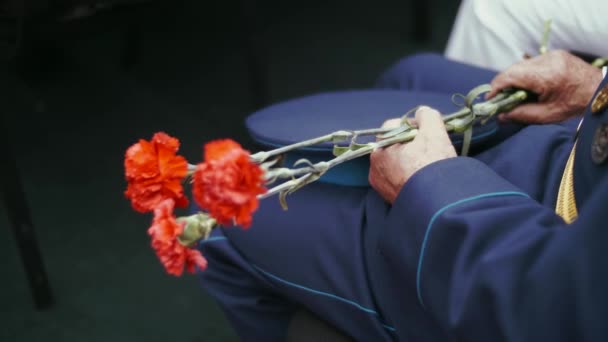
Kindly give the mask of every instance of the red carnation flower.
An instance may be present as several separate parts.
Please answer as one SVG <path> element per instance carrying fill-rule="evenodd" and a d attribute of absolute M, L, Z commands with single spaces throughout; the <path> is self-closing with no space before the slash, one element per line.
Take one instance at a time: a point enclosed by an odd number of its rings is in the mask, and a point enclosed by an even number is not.
<path fill-rule="evenodd" d="M 152 224 L 148 230 L 148 234 L 155 240 L 163 241 L 167 242 L 176 239 L 177 236 L 183 232 L 183 227 L 181 223 L 178 223 L 174 215 L 174 201 L 171 199 L 164 199 L 154 210 L 154 216 Z"/>
<path fill-rule="evenodd" d="M 168 242 L 153 239 L 151 244 L 159 259 L 165 268 L 166 272 L 175 276 L 182 276 L 184 268 L 190 273 L 195 273 L 197 265 L 200 270 L 206 269 L 207 265 L 207 261 L 198 250 L 187 248 L 175 240 Z"/>
<path fill-rule="evenodd" d="M 148 234 L 153 238 L 151 244 L 161 262 L 168 273 L 177 276 L 181 276 L 183 272 L 184 268 L 190 273 L 194 273 L 197 266 L 203 271 L 207 266 L 207 261 L 198 250 L 189 248 L 179 243 L 177 237 L 183 232 L 184 224 L 177 221 L 173 213 L 174 203 L 173 199 L 166 199 L 160 203 L 154 211 L 154 217 L 152 225 L 148 230 Z"/>
<path fill-rule="evenodd" d="M 216 219 L 219 224 L 226 225 L 234 223 L 246 228 L 250 226 L 252 219 L 252 214 L 258 207 L 259 202 L 257 196 L 266 192 L 264 185 L 264 172 L 260 166 L 250 161 L 250 154 L 237 143 L 231 140 L 217 140 L 205 145 L 205 162 L 197 165 L 193 178 L 193 198 L 201 208 L 205 209 Z"/>
<path fill-rule="evenodd" d="M 184 194 L 182 182 L 188 171 L 188 164 L 184 157 L 176 155 L 179 145 L 179 140 L 159 131 L 154 135 L 151 141 L 141 140 L 129 148 L 126 152 L 124 163 L 125 175 L 128 185 L 124 195 L 131 200 L 132 207 L 139 212 L 150 212 L 163 200 L 169 198 L 173 199 L 178 207 L 186 207 L 189 203 Z"/>

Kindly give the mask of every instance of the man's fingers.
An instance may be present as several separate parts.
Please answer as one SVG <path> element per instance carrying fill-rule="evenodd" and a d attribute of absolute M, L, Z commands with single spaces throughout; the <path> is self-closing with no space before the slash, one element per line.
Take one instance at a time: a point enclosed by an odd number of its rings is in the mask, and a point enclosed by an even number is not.
<path fill-rule="evenodd" d="M 504 71 L 498 74 L 490 83 L 491 87 L 491 91 L 486 94 L 486 98 L 488 99 L 493 97 L 501 91 L 508 88 L 518 88 L 535 91 L 538 86 L 535 78 L 531 76 L 538 67 L 534 61 L 530 60 L 524 60 L 513 65 Z"/>
<path fill-rule="evenodd" d="M 486 95 L 486 99 L 492 98 L 501 91 L 506 88 L 515 86 L 515 81 L 510 70 L 505 71 L 499 74 L 492 80 L 490 84 L 492 89 Z"/>
<path fill-rule="evenodd" d="M 418 124 L 419 134 L 427 134 L 434 135 L 438 133 L 436 132 L 441 132 L 445 133 L 445 125 L 442 118 L 441 114 L 436 110 L 425 106 L 421 106 L 416 112 L 415 118 Z"/>
<path fill-rule="evenodd" d="M 538 124 L 545 123 L 550 115 L 549 115 L 547 106 L 546 104 L 530 103 L 528 104 L 520 105 L 514 108 L 511 112 L 502 114 L 501 115 L 500 119 L 505 120 L 513 121 L 530 124 Z"/>
<path fill-rule="evenodd" d="M 497 85 L 491 83 L 491 90 L 485 94 L 485 99 L 488 100 L 496 96 L 501 89 L 498 88 Z M 494 82 L 493 80 L 492 82 Z"/>

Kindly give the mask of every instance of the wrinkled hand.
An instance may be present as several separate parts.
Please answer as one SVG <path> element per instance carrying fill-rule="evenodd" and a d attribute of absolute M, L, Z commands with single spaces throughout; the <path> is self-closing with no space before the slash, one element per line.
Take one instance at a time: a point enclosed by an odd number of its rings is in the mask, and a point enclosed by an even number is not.
<path fill-rule="evenodd" d="M 531 124 L 553 123 L 562 121 L 580 114 L 588 104 L 594 92 L 602 80 L 601 70 L 562 50 L 555 50 L 539 56 L 516 63 L 503 72 L 497 75 L 491 82 L 492 90 L 486 97 L 491 98 L 503 89 L 512 87 L 528 90 L 538 95 L 538 102 L 519 105 L 508 113 L 501 114 L 499 119 L 518 121 Z"/>
<path fill-rule="evenodd" d="M 416 113 L 415 120 L 418 126 L 418 133 L 414 140 L 405 144 L 396 144 L 374 151 L 370 156 L 370 167 L 369 180 L 372 187 L 388 202 L 393 204 L 403 185 L 418 171 L 431 163 L 458 156 L 447 134 L 441 115 L 437 111 L 427 107 L 420 107 Z M 383 127 L 398 127 L 399 119 L 385 121 Z"/>

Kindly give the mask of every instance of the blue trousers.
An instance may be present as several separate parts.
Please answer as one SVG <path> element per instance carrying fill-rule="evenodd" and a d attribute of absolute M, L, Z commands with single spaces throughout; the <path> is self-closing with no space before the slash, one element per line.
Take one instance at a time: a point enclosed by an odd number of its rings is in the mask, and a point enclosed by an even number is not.
<path fill-rule="evenodd" d="M 377 274 L 381 268 L 377 267 L 372 256 L 377 238 L 375 232 L 381 228 L 390 208 L 372 188 L 348 187 L 319 183 L 314 183 L 289 196 L 289 211 L 283 211 L 275 199 L 265 199 L 255 216 L 253 226 L 247 231 L 235 228 L 217 228 L 210 238 L 199 245 L 209 264 L 208 269 L 200 273 L 201 286 L 217 300 L 243 341 L 284 341 L 289 320 L 298 308 L 304 307 L 355 339 L 364 341 L 399 340 L 401 336 L 394 323 L 400 317 L 392 317 L 384 312 L 385 303 L 390 300 L 375 291 L 378 281 L 390 281 L 391 275 Z M 560 125 L 534 126 L 527 127 L 515 134 L 511 131 L 475 156 L 503 177 L 543 204 L 552 207 L 561 174 L 559 165 L 563 165 L 572 146 L 572 135 L 576 123 L 568 122 Z M 463 93 L 480 84 L 487 83 L 494 77 L 494 72 L 448 61 L 441 56 L 425 54 L 405 58 L 382 75 L 377 83 L 378 88 L 400 89 L 407 92 L 426 91 L 445 93 L 446 97 L 458 92 Z M 445 336 L 426 320 L 412 319 L 411 324 L 419 325 L 421 340 L 442 340 Z M 392 286 L 403 291 L 414 291 L 396 282 Z M 415 308 L 402 308 L 406 312 Z"/>

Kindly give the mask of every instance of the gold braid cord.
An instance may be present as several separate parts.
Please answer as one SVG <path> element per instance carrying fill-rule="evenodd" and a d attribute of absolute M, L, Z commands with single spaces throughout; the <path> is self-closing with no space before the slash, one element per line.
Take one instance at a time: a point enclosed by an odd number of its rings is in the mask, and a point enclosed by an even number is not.
<path fill-rule="evenodd" d="M 574 189 L 573 172 L 576 144 L 575 144 L 572 149 L 563 174 L 560 185 L 558 195 L 556 206 L 556 214 L 563 218 L 566 223 L 571 224 L 578 216 L 578 211 L 576 206 Z"/>

